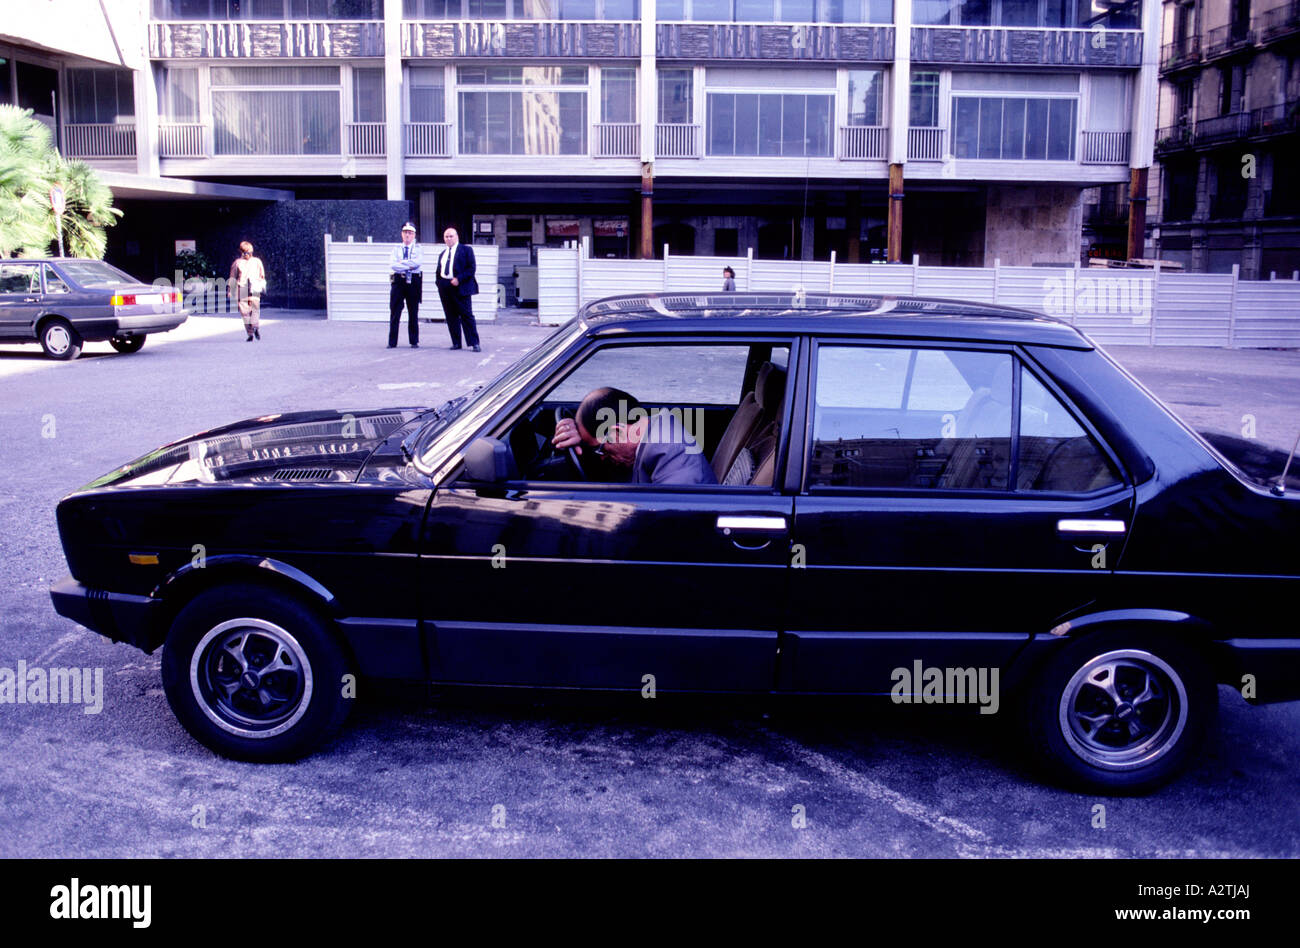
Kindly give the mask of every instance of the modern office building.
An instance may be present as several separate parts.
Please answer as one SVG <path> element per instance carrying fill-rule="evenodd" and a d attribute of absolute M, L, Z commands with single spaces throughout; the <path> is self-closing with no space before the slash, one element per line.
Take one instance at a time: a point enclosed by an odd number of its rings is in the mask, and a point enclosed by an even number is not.
<path fill-rule="evenodd" d="M 1300 266 L 1300 35 L 1300 3 L 1295 0 L 1180 0 L 1165 3 L 1160 69 L 1159 127 L 1155 147 L 1160 172 L 1152 177 L 1150 235 L 1153 251 L 1196 272 L 1229 272 L 1235 264 L 1244 279 L 1289 278 Z"/>
<path fill-rule="evenodd" d="M 226 241 L 271 230 L 303 296 L 318 294 L 321 234 L 383 236 L 411 213 L 429 241 L 448 223 L 501 247 L 503 269 L 527 259 L 533 247 L 588 237 L 597 256 L 746 253 L 769 258 L 899 260 L 970 266 L 1072 262 L 1081 258 L 1084 190 L 1136 182 L 1144 195 L 1154 136 L 1161 9 L 1157 0 L 228 0 L 122 0 L 117 45 L 140 51 L 107 64 L 66 58 L 52 66 L 65 106 L 56 118 L 65 151 L 136 182 L 114 182 L 128 215 L 112 238 L 114 250 L 139 269 L 168 270 L 175 240 Z M 161 198 L 168 182 L 196 190 L 187 200 Z M 0 97 L 31 102 L 20 77 Z M 0 42 L 25 42 L 0 21 Z"/>

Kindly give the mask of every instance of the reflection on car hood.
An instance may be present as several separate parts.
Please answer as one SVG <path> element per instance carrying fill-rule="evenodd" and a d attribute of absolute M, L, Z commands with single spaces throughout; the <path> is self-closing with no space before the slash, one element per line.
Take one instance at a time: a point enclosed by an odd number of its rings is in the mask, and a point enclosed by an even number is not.
<path fill-rule="evenodd" d="M 99 478 L 82 488 L 215 483 L 349 482 L 356 479 L 372 452 L 391 434 L 411 423 L 427 410 L 415 407 L 352 412 L 328 411 L 268 415 L 224 426 L 166 445 Z"/>

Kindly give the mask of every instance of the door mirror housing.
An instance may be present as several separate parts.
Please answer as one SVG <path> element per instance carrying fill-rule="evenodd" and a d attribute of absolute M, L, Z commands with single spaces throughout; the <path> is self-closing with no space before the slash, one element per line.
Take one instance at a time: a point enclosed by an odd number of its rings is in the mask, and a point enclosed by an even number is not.
<path fill-rule="evenodd" d="M 498 438 L 476 438 L 465 451 L 464 472 L 467 479 L 478 483 L 502 483 L 520 478 L 518 469 L 509 447 Z"/>

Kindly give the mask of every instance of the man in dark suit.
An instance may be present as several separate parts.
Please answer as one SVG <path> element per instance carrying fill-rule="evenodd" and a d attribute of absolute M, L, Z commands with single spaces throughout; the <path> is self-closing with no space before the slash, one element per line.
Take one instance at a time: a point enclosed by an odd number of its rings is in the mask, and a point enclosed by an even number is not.
<path fill-rule="evenodd" d="M 474 352 L 480 352 L 479 339 L 472 310 L 472 296 L 480 291 L 475 277 L 476 263 L 472 247 L 459 243 L 457 230 L 449 227 L 444 233 L 446 248 L 439 257 L 436 272 L 436 282 L 452 342 L 451 349 L 461 349 L 461 333 L 463 327 L 465 344 Z"/>

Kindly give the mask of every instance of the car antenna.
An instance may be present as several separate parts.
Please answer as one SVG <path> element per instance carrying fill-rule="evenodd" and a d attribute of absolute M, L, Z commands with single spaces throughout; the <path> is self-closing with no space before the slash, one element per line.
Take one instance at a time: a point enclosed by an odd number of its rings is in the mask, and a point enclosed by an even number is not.
<path fill-rule="evenodd" d="M 1285 494 L 1286 488 L 1286 481 L 1290 467 L 1296 453 L 1297 449 L 1300 449 L 1300 434 L 1298 434 L 1296 441 L 1292 449 L 1288 454 L 1286 463 L 1281 474 L 1274 483 L 1271 488 L 1272 493 L 1280 496 Z"/>

